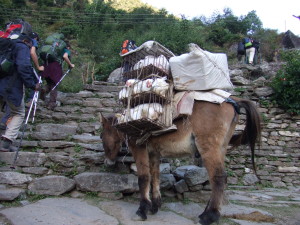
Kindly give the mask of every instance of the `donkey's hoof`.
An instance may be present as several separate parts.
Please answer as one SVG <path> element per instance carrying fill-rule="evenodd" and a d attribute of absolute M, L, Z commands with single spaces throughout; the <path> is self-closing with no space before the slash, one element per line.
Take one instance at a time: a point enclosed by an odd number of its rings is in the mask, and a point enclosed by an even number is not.
<path fill-rule="evenodd" d="M 155 198 L 157 199 L 152 199 L 152 205 L 150 209 L 150 211 L 152 214 L 156 214 L 161 206 L 161 198 Z"/>
<path fill-rule="evenodd" d="M 145 221 L 145 219 L 143 219 L 138 215 L 136 214 L 130 218 L 132 219 L 130 220 L 135 221 Z"/>
<path fill-rule="evenodd" d="M 132 220 L 137 221 L 144 221 L 148 218 L 147 217 L 146 213 L 144 213 L 139 209 L 136 213 L 136 215 L 132 217 Z"/>
<path fill-rule="evenodd" d="M 199 223 L 202 225 L 209 225 L 219 220 L 220 216 L 220 212 L 217 210 L 208 210 L 210 211 L 206 211 L 202 213 L 199 217 L 200 219 Z"/>

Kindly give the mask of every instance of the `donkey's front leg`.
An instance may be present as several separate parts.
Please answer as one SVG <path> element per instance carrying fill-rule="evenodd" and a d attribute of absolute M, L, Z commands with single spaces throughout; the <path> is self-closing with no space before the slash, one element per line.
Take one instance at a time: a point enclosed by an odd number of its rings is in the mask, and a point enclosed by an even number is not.
<path fill-rule="evenodd" d="M 160 155 L 157 153 L 151 153 L 149 154 L 150 168 L 151 179 L 152 189 L 152 206 L 150 211 L 154 214 L 158 212 L 158 210 L 161 206 L 161 202 L 160 183 L 160 167 L 159 169 L 160 161 Z"/>
<path fill-rule="evenodd" d="M 140 205 L 136 213 L 136 214 L 140 217 L 135 220 L 146 220 L 147 218 L 147 213 L 151 207 L 152 206 L 150 198 L 150 184 L 151 178 L 150 174 L 149 161 L 149 156 L 146 147 L 140 146 L 135 146 L 135 145 L 131 147 L 131 148 L 134 159 L 135 158 L 137 169 L 138 178 L 138 182 L 140 194 Z"/>

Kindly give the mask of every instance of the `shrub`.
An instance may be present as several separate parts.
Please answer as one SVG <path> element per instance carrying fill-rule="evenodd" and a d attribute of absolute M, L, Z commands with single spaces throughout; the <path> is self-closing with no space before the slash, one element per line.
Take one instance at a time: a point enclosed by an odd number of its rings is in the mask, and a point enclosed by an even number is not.
<path fill-rule="evenodd" d="M 300 115 L 300 88 L 299 90 L 300 84 L 300 50 L 293 50 L 291 51 L 287 51 L 282 54 L 282 59 L 287 62 L 278 72 L 271 84 L 274 90 L 273 98 L 278 105 L 293 115 Z"/>

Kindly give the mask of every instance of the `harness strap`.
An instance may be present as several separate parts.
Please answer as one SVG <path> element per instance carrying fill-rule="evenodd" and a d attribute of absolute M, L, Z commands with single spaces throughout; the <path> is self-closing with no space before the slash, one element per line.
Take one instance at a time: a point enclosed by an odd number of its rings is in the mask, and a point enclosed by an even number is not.
<path fill-rule="evenodd" d="M 225 99 L 225 102 L 232 104 L 232 105 L 234 108 L 236 113 L 240 115 L 241 114 L 239 105 L 238 105 L 236 101 L 229 97 Z"/>

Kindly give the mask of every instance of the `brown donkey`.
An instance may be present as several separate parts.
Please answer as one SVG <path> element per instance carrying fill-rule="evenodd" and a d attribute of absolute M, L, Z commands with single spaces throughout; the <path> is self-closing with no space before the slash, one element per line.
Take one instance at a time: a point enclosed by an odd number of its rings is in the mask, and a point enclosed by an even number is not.
<path fill-rule="evenodd" d="M 159 171 L 160 157 L 178 157 L 185 156 L 199 152 L 208 173 L 212 191 L 210 199 L 204 211 L 199 217 L 201 225 L 207 225 L 219 220 L 220 216 L 220 207 L 222 202 L 226 181 L 226 177 L 224 161 L 227 147 L 228 145 L 237 146 L 243 144 L 249 144 L 251 149 L 252 161 L 254 166 L 254 152 L 255 142 L 260 140 L 261 130 L 259 113 L 251 101 L 234 98 L 237 111 L 244 109 L 246 116 L 246 125 L 243 132 L 233 136 L 234 131 L 239 117 L 231 103 L 215 104 L 202 101 L 195 101 L 192 115 L 184 119 L 179 119 L 173 122 L 177 125 L 177 130 L 173 132 L 154 137 L 150 137 L 144 145 L 136 145 L 136 139 L 132 137 L 128 137 L 128 145 L 136 162 L 139 188 L 141 196 L 140 205 L 136 213 L 142 221 L 147 219 L 147 212 L 156 213 L 161 205 L 161 200 Z M 113 126 L 115 118 L 105 118 L 102 116 L 103 131 L 101 135 L 106 156 L 107 162 L 111 162 L 115 161 L 125 136 Z"/>

